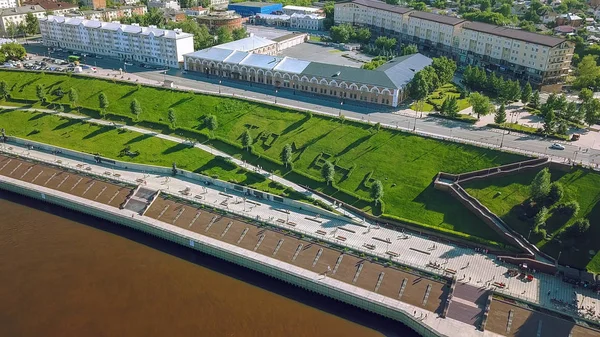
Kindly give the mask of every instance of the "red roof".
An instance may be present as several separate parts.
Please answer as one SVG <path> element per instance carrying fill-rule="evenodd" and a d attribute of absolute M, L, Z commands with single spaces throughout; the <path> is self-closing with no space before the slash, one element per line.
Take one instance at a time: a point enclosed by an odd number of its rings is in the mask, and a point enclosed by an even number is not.
<path fill-rule="evenodd" d="M 38 5 L 45 9 L 50 11 L 55 10 L 65 9 L 78 8 L 78 5 L 76 5 L 65 2 L 49 0 L 35 0 L 31 1 L 26 1 L 22 4 L 27 5 Z"/>

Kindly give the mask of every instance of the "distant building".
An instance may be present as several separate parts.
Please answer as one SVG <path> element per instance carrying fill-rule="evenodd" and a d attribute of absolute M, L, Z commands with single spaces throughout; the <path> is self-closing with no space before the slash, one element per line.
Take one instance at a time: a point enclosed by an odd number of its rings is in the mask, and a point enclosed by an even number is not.
<path fill-rule="evenodd" d="M 563 14 L 556 17 L 555 24 L 556 22 L 557 26 L 568 25 L 574 27 L 578 27 L 582 25 L 583 20 L 580 16 L 570 13 L 566 14 Z"/>
<path fill-rule="evenodd" d="M 165 19 L 166 22 L 181 22 L 185 21 L 187 17 L 184 11 L 179 10 L 179 11 L 174 10 L 170 10 L 166 9 L 168 10 L 163 10 L 163 15 Z"/>
<path fill-rule="evenodd" d="M 188 8 L 185 8 L 183 9 L 186 15 L 191 16 L 196 16 L 205 15 L 209 13 L 209 9 L 201 7 L 192 7 Z"/>
<path fill-rule="evenodd" d="M 121 4 L 131 6 L 131 5 L 135 5 L 139 3 L 141 3 L 141 1 L 137 0 L 118 0 Z"/>
<path fill-rule="evenodd" d="M 46 10 L 38 5 L 28 5 L 30 6 L 25 6 L 2 9 L 0 9 L 0 35 L 7 37 L 11 37 L 9 26 L 17 27 L 19 24 L 25 23 L 25 19 L 28 13 L 32 14 L 39 19 L 46 17 Z"/>
<path fill-rule="evenodd" d="M 292 14 L 290 18 L 290 26 L 291 28 L 307 30 L 323 30 L 324 26 L 325 16 L 314 14 Z"/>
<path fill-rule="evenodd" d="M 171 0 L 151 0 L 147 2 L 148 8 L 150 8 L 169 9 L 179 11 L 181 8 L 178 2 L 179 1 Z"/>
<path fill-rule="evenodd" d="M 51 0 L 35 0 L 31 1 L 25 1 L 23 5 L 38 5 L 45 9 L 46 11 L 51 12 L 55 15 L 63 15 L 79 9 L 79 6 L 74 4 L 59 1 Z"/>
<path fill-rule="evenodd" d="M 209 0 L 209 6 L 213 8 L 220 9 L 226 9 L 229 3 L 229 0 Z"/>
<path fill-rule="evenodd" d="M 203 24 L 207 26 L 210 30 L 215 30 L 223 26 L 232 29 L 241 28 L 244 20 L 240 15 L 231 10 L 232 11 L 212 11 L 207 15 L 202 15 L 197 17 L 196 19 L 199 24 Z"/>
<path fill-rule="evenodd" d="M 20 6 L 18 0 L 0 0 L 0 9 L 16 7 Z"/>
<path fill-rule="evenodd" d="M 172 67 L 178 67 L 179 63 L 183 61 L 183 54 L 193 52 L 193 34 L 183 33 L 180 29 L 172 30 L 159 29 L 154 26 L 144 27 L 137 25 L 127 25 L 116 22 L 105 22 L 94 20 L 87 20 L 79 18 L 69 18 L 52 15 L 40 20 L 40 28 L 43 43 L 47 46 L 58 47 L 90 53 L 106 55 L 125 60 L 130 60 Z"/>
<path fill-rule="evenodd" d="M 86 19 L 91 20 L 95 20 L 108 22 L 113 21 L 117 21 L 124 17 L 130 17 L 134 15 L 143 15 L 147 13 L 147 8 L 143 5 L 139 5 L 137 6 L 122 6 L 118 8 L 108 8 L 101 10 L 94 10 L 82 11 L 81 13 Z"/>
<path fill-rule="evenodd" d="M 298 14 L 316 14 L 322 11 L 321 9 L 317 8 L 288 5 L 283 7 L 283 13 L 287 15 Z"/>
<path fill-rule="evenodd" d="M 219 47 L 224 49 L 241 51 L 246 52 L 251 52 L 259 54 L 272 55 L 277 54 L 277 42 L 272 40 L 256 36 L 254 34 L 250 34 L 250 36 L 242 39 L 226 43 L 219 45 Z"/>
<path fill-rule="evenodd" d="M 269 14 L 258 14 L 253 17 L 249 19 L 253 24 L 270 26 L 281 27 L 290 27 L 290 16 L 285 14 L 281 15 Z"/>
<path fill-rule="evenodd" d="M 95 10 L 95 9 L 99 9 L 106 8 L 106 0 L 82 0 L 83 5 L 87 7 L 89 7 Z"/>
<path fill-rule="evenodd" d="M 283 8 L 281 3 L 254 2 L 243 2 L 239 3 L 230 3 L 227 8 L 234 11 L 239 14 L 243 17 L 248 17 L 253 16 L 259 14 L 271 14 L 275 12 L 282 11 Z"/>

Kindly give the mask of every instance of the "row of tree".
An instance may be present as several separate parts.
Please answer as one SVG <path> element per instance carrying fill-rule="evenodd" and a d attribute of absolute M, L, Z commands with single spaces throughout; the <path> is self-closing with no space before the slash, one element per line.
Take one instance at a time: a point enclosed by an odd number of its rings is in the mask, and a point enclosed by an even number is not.
<path fill-rule="evenodd" d="M 5 43 L 0 46 L 0 63 L 4 63 L 6 61 L 11 61 L 9 60 L 18 61 L 23 60 L 26 56 L 26 50 L 22 45 L 17 43 L 12 42 L 10 43 Z"/>
<path fill-rule="evenodd" d="M 25 21 L 17 24 L 11 21 L 6 22 L 5 32 L 8 37 L 13 38 L 20 36 L 25 36 L 34 35 L 39 33 L 39 22 L 38 18 L 31 13 L 26 13 Z"/>
<path fill-rule="evenodd" d="M 454 61 L 446 57 L 441 57 L 437 58 L 433 58 L 432 64 L 424 68 L 415 74 L 408 87 L 411 97 L 418 101 L 422 101 L 431 93 L 440 86 L 450 82 L 453 78 L 457 67 Z"/>
<path fill-rule="evenodd" d="M 486 92 L 491 97 L 497 98 L 499 101 L 504 102 L 516 101 L 520 100 L 525 104 L 530 101 L 532 94 L 532 88 L 528 81 L 522 89 L 517 80 L 506 80 L 492 72 L 488 75 L 487 71 L 480 67 L 468 65 L 464 70 L 462 82 L 466 88 L 472 91 Z"/>

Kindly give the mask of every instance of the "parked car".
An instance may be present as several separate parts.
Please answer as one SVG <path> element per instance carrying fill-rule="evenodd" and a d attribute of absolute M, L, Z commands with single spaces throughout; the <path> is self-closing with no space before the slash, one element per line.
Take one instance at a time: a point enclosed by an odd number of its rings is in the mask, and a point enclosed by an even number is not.
<path fill-rule="evenodd" d="M 558 143 L 554 143 L 549 147 L 552 149 L 560 150 L 564 150 L 565 148 L 564 146 Z"/>

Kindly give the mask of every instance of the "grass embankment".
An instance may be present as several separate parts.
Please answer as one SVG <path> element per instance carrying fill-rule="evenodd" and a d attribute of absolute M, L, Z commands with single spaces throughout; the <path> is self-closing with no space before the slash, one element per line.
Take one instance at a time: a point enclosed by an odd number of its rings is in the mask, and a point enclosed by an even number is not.
<path fill-rule="evenodd" d="M 467 98 L 460 99 L 460 94 L 459 90 L 454 83 L 449 83 L 442 86 L 427 96 L 424 101 L 417 106 L 416 107 L 417 102 L 410 106 L 410 108 L 416 111 L 422 111 L 426 112 L 439 111 L 440 107 L 441 107 L 444 100 L 450 97 L 454 97 L 458 98 L 457 102 L 458 106 L 458 110 L 461 111 L 471 106 Z"/>
<path fill-rule="evenodd" d="M 13 98 L 35 100 L 36 85 L 43 84 L 50 102 L 68 103 L 68 97 L 59 98 L 50 94 L 60 86 L 65 92 L 72 86 L 79 91 L 79 105 L 88 108 L 81 111 L 97 118 L 99 109 L 98 94 L 104 91 L 110 102 L 108 118 L 134 124 L 129 108 L 130 103 L 135 97 L 141 104 L 140 125 L 168 133 L 167 114 L 170 107 L 175 111 L 178 127 L 177 134 L 207 142 L 221 150 L 287 178 L 292 181 L 318 189 L 366 211 L 373 211 L 369 191 L 373 180 L 381 180 L 384 186 L 384 215 L 408 220 L 454 233 L 463 233 L 490 240 L 499 240 L 498 235 L 446 193 L 435 190 L 431 182 L 439 171 L 457 173 L 490 167 L 523 159 L 519 156 L 466 145 L 439 141 L 390 130 L 378 130 L 370 125 L 330 118 L 241 100 L 165 90 L 74 76 L 12 72 L 2 72 L 2 78 L 10 84 Z M 319 174 L 325 159 L 335 163 L 336 174 L 334 187 L 326 185 Z M 293 170 L 287 169 L 279 161 L 281 150 L 287 143 L 293 147 Z M 245 130 L 249 130 L 254 141 L 252 154 L 240 148 L 240 139 Z M 219 127 L 210 133 L 203 125 L 203 117 L 210 114 L 217 115 Z"/>
<path fill-rule="evenodd" d="M 555 206 L 549 208 L 549 217 L 546 223 L 546 229 L 549 235 L 553 237 L 558 234 L 560 230 L 571 224 L 578 218 L 587 218 L 590 222 L 590 230 L 582 237 L 578 239 L 576 244 L 570 247 L 562 247 L 556 239 L 549 241 L 532 232 L 530 239 L 543 251 L 556 258 L 561 250 L 560 263 L 580 268 L 585 268 L 596 273 L 600 272 L 600 230 L 600 174 L 584 169 L 576 169 L 567 173 L 555 170 L 551 171 L 552 181 L 558 181 L 565 187 L 565 194 L 561 201 L 576 200 L 580 206 L 580 210 L 577 216 L 566 222 L 564 217 L 557 212 Z M 532 225 L 532 221 L 525 217 L 523 203 L 530 198 L 530 184 L 537 172 L 527 172 L 493 179 L 465 184 L 465 189 L 513 228 L 526 237 Z M 589 254 L 591 249 L 596 254 Z"/>
<path fill-rule="evenodd" d="M 199 149 L 147 135 L 125 130 L 121 130 L 108 126 L 101 126 L 64 118 L 48 114 L 10 110 L 0 110 L 0 125 L 6 128 L 10 135 L 88 153 L 100 153 L 104 156 L 118 160 L 160 166 L 171 167 L 172 163 L 176 163 L 179 168 L 220 178 L 220 179 L 249 186 L 258 189 L 281 195 L 289 195 L 289 191 L 279 184 L 271 182 L 260 175 L 240 168 L 235 165 Z M 139 151 L 139 156 L 128 156 L 120 151 L 129 146 L 132 153 Z"/>

